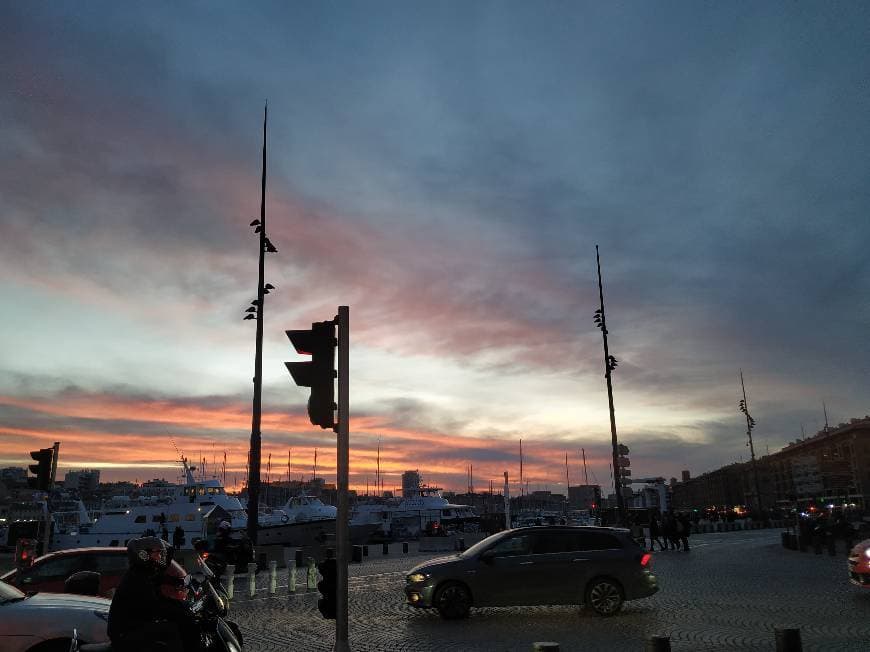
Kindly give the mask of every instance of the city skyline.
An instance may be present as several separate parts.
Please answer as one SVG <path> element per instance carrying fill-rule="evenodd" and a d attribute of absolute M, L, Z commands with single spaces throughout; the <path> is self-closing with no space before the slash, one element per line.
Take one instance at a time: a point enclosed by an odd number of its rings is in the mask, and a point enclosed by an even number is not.
<path fill-rule="evenodd" d="M 870 166 L 867 7 L 555 4 L 546 12 L 524 3 L 400 5 L 379 12 L 363 3 L 303 6 L 262 3 L 245 13 L 228 4 L 0 3 L 0 22 L 9 28 L 0 49 L 0 302 L 0 466 L 29 464 L 28 452 L 61 440 L 60 469 L 101 468 L 103 479 L 149 479 L 175 467 L 173 441 L 191 459 L 227 450 L 231 473 L 243 474 L 250 432 L 254 333 L 242 316 L 256 293 L 256 242 L 247 224 L 258 215 L 262 105 L 269 98 L 269 236 L 279 251 L 267 258 L 266 280 L 275 286 L 265 310 L 262 474 L 270 452 L 273 467 L 311 470 L 315 446 L 324 477 L 334 476 L 334 435 L 307 422 L 307 392 L 293 384 L 283 362 L 298 359 L 283 331 L 333 317 L 339 304 L 351 308 L 351 487 L 359 491 L 375 474 L 377 446 L 387 474 L 419 468 L 425 481 L 461 492 L 471 463 L 478 487 L 518 474 L 521 437 L 526 480 L 562 492 L 565 453 L 570 455 L 572 485 L 582 479 L 581 447 L 597 484 L 609 489 L 610 434 L 600 334 L 592 319 L 598 306 L 595 245 L 600 246 L 611 353 L 620 361 L 613 377 L 617 432 L 630 449 L 636 477 L 694 475 L 749 457 L 738 370 L 743 369 L 758 456 L 824 427 L 823 402 L 832 426 L 870 413 L 870 265 L 864 249 L 870 235 L 865 171 Z"/>

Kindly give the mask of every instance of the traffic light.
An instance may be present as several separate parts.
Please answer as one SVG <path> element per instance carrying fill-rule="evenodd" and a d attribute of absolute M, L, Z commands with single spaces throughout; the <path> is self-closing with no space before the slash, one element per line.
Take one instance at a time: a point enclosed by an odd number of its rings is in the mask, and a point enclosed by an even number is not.
<path fill-rule="evenodd" d="M 335 558 L 330 558 L 323 561 L 318 564 L 318 570 L 322 579 L 316 584 L 321 596 L 318 602 L 318 608 L 320 612 L 325 619 L 336 619 L 337 607 L 337 571 Z"/>
<path fill-rule="evenodd" d="M 335 364 L 336 339 L 335 334 L 335 322 L 313 322 L 311 330 L 287 330 L 286 334 L 298 353 L 312 356 L 311 361 L 285 363 L 293 379 L 297 385 L 311 388 L 311 393 L 308 403 L 308 412 L 311 423 L 324 429 L 335 428 L 335 415 L 334 382 L 336 377 Z"/>
<path fill-rule="evenodd" d="M 36 490 L 46 491 L 50 489 L 51 481 L 51 469 L 52 467 L 54 448 L 46 448 L 35 451 L 31 451 L 30 454 L 32 459 L 39 463 L 29 466 L 30 471 L 36 475 L 35 482 L 31 484 Z"/>

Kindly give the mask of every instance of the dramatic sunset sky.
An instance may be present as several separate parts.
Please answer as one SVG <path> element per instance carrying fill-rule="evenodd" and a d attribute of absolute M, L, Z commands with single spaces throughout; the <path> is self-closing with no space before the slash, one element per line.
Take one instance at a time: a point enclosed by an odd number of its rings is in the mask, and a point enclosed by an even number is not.
<path fill-rule="evenodd" d="M 374 479 L 377 442 L 390 489 L 405 469 L 419 469 L 425 481 L 461 491 L 471 464 L 477 490 L 508 471 L 517 480 L 521 437 L 529 488 L 564 492 L 566 452 L 572 484 L 583 482 L 580 448 L 586 448 L 591 480 L 609 487 L 610 431 L 600 335 L 591 318 L 598 305 L 595 246 L 600 245 L 614 374 L 614 396 L 619 439 L 630 447 L 634 477 L 696 475 L 748 456 L 738 372 L 743 369 L 760 454 L 824 426 L 823 401 L 832 425 L 870 413 L 870 5 L 865 3 L 637 2 L 0 2 L 0 466 L 26 464 L 29 451 L 61 440 L 60 469 L 101 468 L 104 479 L 176 478 L 174 442 L 189 458 L 228 459 L 231 483 L 242 478 L 251 425 L 254 324 L 241 318 L 256 293 L 257 240 L 247 224 L 258 215 L 263 104 L 269 100 L 268 234 L 280 251 L 267 257 L 267 280 L 276 286 L 265 311 L 263 465 L 272 453 L 273 479 L 286 474 L 289 449 L 294 477 L 310 475 L 316 446 L 320 475 L 335 480 L 335 435 L 308 424 L 305 390 L 292 384 L 283 361 L 298 359 L 283 333 L 351 308 L 351 485 L 361 490 Z"/>

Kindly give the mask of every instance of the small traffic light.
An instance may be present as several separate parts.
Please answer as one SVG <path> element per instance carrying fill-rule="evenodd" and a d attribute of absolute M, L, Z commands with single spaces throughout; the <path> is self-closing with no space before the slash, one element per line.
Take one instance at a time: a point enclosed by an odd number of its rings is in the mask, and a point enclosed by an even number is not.
<path fill-rule="evenodd" d="M 312 356 L 311 361 L 301 362 L 286 362 L 285 364 L 297 385 L 311 388 L 311 394 L 308 403 L 308 412 L 311 423 L 324 429 L 335 428 L 335 415 L 334 382 L 336 377 L 335 364 L 336 339 L 334 322 L 313 322 L 311 330 L 287 330 L 286 334 L 298 353 Z"/>
<path fill-rule="evenodd" d="M 335 558 L 330 558 L 323 561 L 318 564 L 318 570 L 322 579 L 316 584 L 321 596 L 318 602 L 318 609 L 325 619 L 336 619 L 337 609 L 337 570 Z"/>
<path fill-rule="evenodd" d="M 30 454 L 32 459 L 37 461 L 38 463 L 34 465 L 29 465 L 30 471 L 36 475 L 34 488 L 38 490 L 45 491 L 50 490 L 51 480 L 51 472 L 54 450 L 53 448 L 47 448 L 36 451 L 31 451 Z"/>

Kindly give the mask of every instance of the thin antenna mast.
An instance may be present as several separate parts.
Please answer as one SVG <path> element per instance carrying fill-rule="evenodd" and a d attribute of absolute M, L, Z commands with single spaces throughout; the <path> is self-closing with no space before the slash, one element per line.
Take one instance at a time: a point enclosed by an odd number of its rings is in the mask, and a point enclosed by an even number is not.
<path fill-rule="evenodd" d="M 523 486 L 524 488 L 523 469 L 523 456 L 522 441 L 521 437 L 519 442 L 520 446 L 520 470 L 519 468 L 520 483 L 521 497 L 524 493 Z"/>
<path fill-rule="evenodd" d="M 585 453 L 585 448 L 581 448 L 581 452 L 583 461 L 584 473 L 585 483 L 588 487 L 589 483 L 588 474 Z"/>

